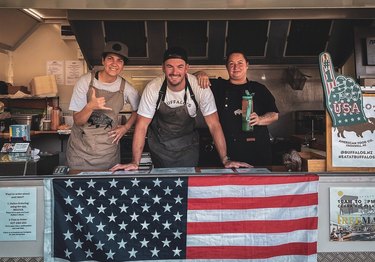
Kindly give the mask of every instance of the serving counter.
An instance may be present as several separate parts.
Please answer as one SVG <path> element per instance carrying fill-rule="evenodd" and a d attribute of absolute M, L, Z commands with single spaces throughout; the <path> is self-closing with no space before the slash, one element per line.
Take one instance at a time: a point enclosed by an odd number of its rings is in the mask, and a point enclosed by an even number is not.
<path fill-rule="evenodd" d="M 44 240 L 45 236 L 43 231 L 45 224 L 45 209 L 51 207 L 45 206 L 47 194 L 46 193 L 46 181 L 53 179 L 77 182 L 83 179 L 90 181 L 98 182 L 98 179 L 104 178 L 115 187 L 116 181 L 125 180 L 141 180 L 146 178 L 154 180 L 158 179 L 171 178 L 176 181 L 180 178 L 197 177 L 212 177 L 214 182 L 219 176 L 230 180 L 234 177 L 245 177 L 250 179 L 256 184 L 257 180 L 261 180 L 267 177 L 271 183 L 278 180 L 282 177 L 287 179 L 299 176 L 312 175 L 305 173 L 275 172 L 269 173 L 253 173 L 249 170 L 243 173 L 231 172 L 226 172 L 226 170 L 221 170 L 217 173 L 211 173 L 212 169 L 201 168 L 197 168 L 194 173 L 186 172 L 165 170 L 160 169 L 153 173 L 144 174 L 135 172 L 124 174 L 91 174 L 60 176 L 37 176 L 15 177 L 0 177 L 0 191 L 9 190 L 16 192 L 27 192 L 35 190 L 36 198 L 34 206 L 35 210 L 29 210 L 35 213 L 36 218 L 35 231 L 35 240 L 21 241 L 12 241 L 2 240 L 0 247 L 1 261 L 15 261 L 22 258 L 33 258 L 37 261 L 42 261 L 44 256 L 45 248 Z M 332 227 L 330 214 L 333 204 L 331 199 L 332 195 L 331 191 L 338 188 L 344 190 L 350 188 L 363 188 L 375 190 L 375 174 L 367 173 L 319 173 L 318 202 L 317 255 L 317 261 L 352 261 L 353 257 L 357 261 L 374 261 L 375 255 L 375 246 L 372 241 L 349 241 L 345 240 L 337 241 L 330 241 L 330 232 Z M 109 202 L 114 192 L 115 188 L 105 191 Z M 120 197 L 125 201 L 135 202 L 133 195 Z M 73 188 L 76 190 L 81 190 L 81 193 L 77 192 L 76 197 L 80 198 L 79 194 L 82 194 L 82 201 L 87 198 L 81 188 Z M 254 215 L 261 214 L 261 211 L 254 210 Z M 256 197 L 252 205 L 258 206 Z M 207 190 L 208 195 L 212 193 L 212 190 Z M 127 185 L 126 189 L 131 189 Z M 289 194 L 292 192 L 287 190 Z"/>

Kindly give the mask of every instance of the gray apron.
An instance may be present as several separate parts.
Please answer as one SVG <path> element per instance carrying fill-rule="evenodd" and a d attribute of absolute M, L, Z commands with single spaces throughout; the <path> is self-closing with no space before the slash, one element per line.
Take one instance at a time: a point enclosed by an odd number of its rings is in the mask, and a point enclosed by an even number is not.
<path fill-rule="evenodd" d="M 126 81 L 122 79 L 119 91 L 113 92 L 98 89 L 93 86 L 95 72 L 92 72 L 90 86 L 87 95 L 87 100 L 90 101 L 92 93 L 92 89 L 95 88 L 97 98 L 98 97 L 104 97 L 106 100 L 106 106 L 112 108 L 112 110 L 96 110 L 92 113 L 87 122 L 83 126 L 73 125 L 67 146 L 67 150 L 66 154 L 68 166 L 74 170 L 107 170 L 120 162 L 120 147 L 116 143 L 112 143 L 113 139 L 108 136 L 108 132 L 112 129 L 116 128 L 118 124 L 118 115 L 124 104 L 124 90 Z"/>
<path fill-rule="evenodd" d="M 186 93 L 188 89 L 195 104 L 196 102 L 190 86 L 186 78 L 185 96 L 184 99 L 184 105 L 176 108 L 170 108 L 164 103 L 165 93 L 161 100 L 159 109 L 157 110 L 148 130 L 148 143 L 154 167 L 194 167 L 198 165 L 199 155 L 199 137 L 198 133 L 195 129 L 195 119 L 190 116 L 186 104 Z M 164 81 L 161 91 L 166 89 L 166 81 Z M 158 106 L 160 98 L 158 100 L 157 106 Z"/>

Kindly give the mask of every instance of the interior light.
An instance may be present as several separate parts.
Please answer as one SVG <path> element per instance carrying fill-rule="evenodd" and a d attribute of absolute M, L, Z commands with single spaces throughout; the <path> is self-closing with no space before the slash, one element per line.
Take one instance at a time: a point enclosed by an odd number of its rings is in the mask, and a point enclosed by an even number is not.
<path fill-rule="evenodd" d="M 39 12 L 34 9 L 30 8 L 26 9 L 24 9 L 22 10 L 31 16 L 39 21 L 43 21 L 43 17 Z"/>
<path fill-rule="evenodd" d="M 263 73 L 261 77 L 261 80 L 265 81 L 266 79 L 266 75 Z"/>

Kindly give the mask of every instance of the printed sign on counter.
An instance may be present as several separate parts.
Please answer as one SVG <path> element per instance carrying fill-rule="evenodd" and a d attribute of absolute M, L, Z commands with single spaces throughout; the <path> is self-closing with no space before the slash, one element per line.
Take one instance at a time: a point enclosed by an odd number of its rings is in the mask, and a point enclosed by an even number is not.
<path fill-rule="evenodd" d="M 363 96 L 363 110 L 369 122 L 348 126 L 344 126 L 332 127 L 332 162 L 334 167 L 375 167 L 375 140 L 374 136 L 375 124 L 375 96 Z"/>
<path fill-rule="evenodd" d="M 375 187 L 330 187 L 330 241 L 375 241 L 375 229 L 374 225 L 375 219 Z"/>
<path fill-rule="evenodd" d="M 30 187 L 13 187 L 11 188 L 0 188 L 0 241 L 27 241 L 36 240 L 36 196 L 37 192 L 36 188 Z"/>

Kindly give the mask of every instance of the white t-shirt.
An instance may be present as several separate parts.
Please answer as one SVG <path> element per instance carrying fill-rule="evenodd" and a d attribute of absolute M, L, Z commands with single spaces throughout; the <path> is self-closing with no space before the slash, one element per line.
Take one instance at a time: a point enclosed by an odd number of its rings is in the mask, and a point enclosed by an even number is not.
<path fill-rule="evenodd" d="M 91 79 L 91 72 L 80 77 L 74 87 L 72 97 L 70 102 L 69 109 L 70 110 L 77 112 L 81 111 L 87 104 L 87 94 L 89 86 Z M 126 81 L 124 91 L 124 103 L 130 103 L 133 111 L 137 111 L 140 99 L 140 96 L 138 92 L 131 84 Z M 121 78 L 119 75 L 116 80 L 112 83 L 105 83 L 101 82 L 94 77 L 93 86 L 99 89 L 108 91 L 113 92 L 119 91 L 121 84 Z"/>
<path fill-rule="evenodd" d="M 160 90 L 162 85 L 165 78 L 164 74 L 156 78 L 149 82 L 146 86 L 143 92 L 139 106 L 138 110 L 138 114 L 144 117 L 153 118 L 156 110 L 156 105 Z M 205 116 L 209 115 L 217 111 L 217 110 L 213 94 L 210 88 L 203 89 L 199 85 L 196 77 L 190 74 L 187 74 L 188 79 L 202 115 Z M 171 91 L 168 87 L 165 96 L 164 103 L 171 108 L 175 108 L 184 105 L 184 101 L 185 89 L 177 92 Z M 187 99 L 186 103 L 188 108 L 189 115 L 194 118 L 197 114 L 197 110 L 193 100 L 191 98 L 189 91 L 185 91 L 189 93 L 187 93 Z"/>

